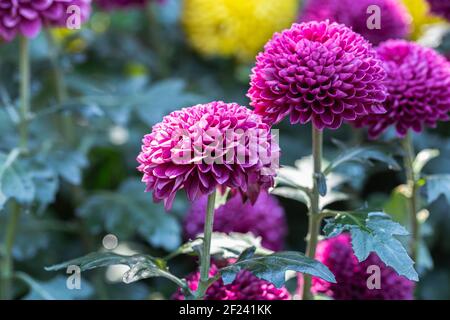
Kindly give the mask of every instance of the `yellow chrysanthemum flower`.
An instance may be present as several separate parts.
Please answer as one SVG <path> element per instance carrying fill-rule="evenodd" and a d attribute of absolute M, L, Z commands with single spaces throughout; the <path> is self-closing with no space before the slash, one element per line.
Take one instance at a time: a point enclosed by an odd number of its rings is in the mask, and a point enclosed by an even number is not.
<path fill-rule="evenodd" d="M 444 20 L 438 17 L 431 14 L 429 8 L 429 3 L 425 0 L 402 0 L 409 12 L 413 20 L 412 23 L 412 31 L 411 38 L 416 41 L 423 33 L 426 26 L 431 24 L 443 22 Z"/>
<path fill-rule="evenodd" d="M 298 14 L 299 0 L 184 0 L 182 15 L 182 23 L 189 42 L 196 50 L 205 55 L 212 56 L 234 56 L 243 61 L 253 60 L 258 52 L 272 36 L 274 32 L 280 31 L 290 26 L 296 19 Z"/>

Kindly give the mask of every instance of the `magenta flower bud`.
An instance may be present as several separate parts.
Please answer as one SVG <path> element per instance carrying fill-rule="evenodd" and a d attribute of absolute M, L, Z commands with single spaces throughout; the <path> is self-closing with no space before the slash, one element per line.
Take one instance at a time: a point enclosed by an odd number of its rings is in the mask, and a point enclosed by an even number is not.
<path fill-rule="evenodd" d="M 174 112 L 164 117 L 163 121 L 153 126 L 152 132 L 144 137 L 143 141 L 142 150 L 137 159 L 140 165 L 137 169 L 143 173 L 143 181 L 147 186 L 146 191 L 152 191 L 154 200 L 159 201 L 163 200 L 166 208 L 170 208 L 177 191 L 185 188 L 188 199 L 193 202 L 202 196 L 210 194 L 219 186 L 228 187 L 248 195 L 251 199 L 255 201 L 260 189 L 266 189 L 272 187 L 279 156 L 279 147 L 271 133 L 269 125 L 263 122 L 260 116 L 248 109 L 235 103 L 226 103 L 219 101 L 186 108 Z"/>
<path fill-rule="evenodd" d="M 376 115 L 368 115 L 359 119 L 355 123 L 357 127 L 367 127 L 370 138 L 376 138 L 390 126 L 395 126 L 398 137 L 404 137 L 410 128 L 418 133 L 426 126 L 435 127 L 438 121 L 445 121 L 449 119 L 448 113 L 450 109 L 450 62 L 445 58 L 432 49 L 423 47 L 417 43 L 400 40 L 392 40 L 381 43 L 377 50 L 379 57 L 383 60 L 383 64 L 387 74 L 387 78 L 385 82 L 389 95 L 385 104 L 388 113 Z"/>
<path fill-rule="evenodd" d="M 396 38 L 404 38 L 409 34 L 411 19 L 407 10 L 400 0 L 360 0 L 356 1 L 348 0 L 306 0 L 300 19 L 303 22 L 315 20 L 319 21 L 327 19 L 351 27 L 353 31 L 360 34 L 375 45 L 386 40 Z M 376 19 L 372 21 L 372 14 L 375 18 L 379 18 L 379 24 L 377 26 Z M 379 17 L 375 15 L 379 13 Z"/>
<path fill-rule="evenodd" d="M 337 130 L 345 120 L 352 122 L 363 115 L 385 113 L 383 103 L 386 98 L 386 90 L 383 84 L 385 73 L 381 63 L 369 42 L 346 26 L 326 21 L 293 24 L 291 28 L 276 34 L 265 46 L 264 51 L 257 56 L 256 66 L 253 68 L 248 96 L 251 100 L 250 105 L 255 108 L 255 112 L 261 115 L 268 124 L 278 123 L 289 114 L 291 124 L 312 122 L 317 129 L 329 128 Z"/>
<path fill-rule="evenodd" d="M 215 282 L 207 289 L 204 300 L 290 300 L 290 293 L 283 287 L 277 289 L 274 285 L 251 274 L 249 271 L 244 270 L 239 272 L 235 280 L 231 284 L 225 285 L 224 284 L 221 278 Z M 187 277 L 187 284 L 192 291 L 198 290 L 197 289 L 200 278 L 199 272 L 195 272 Z M 180 289 L 173 295 L 172 299 L 177 300 L 184 300 L 185 298 Z M 210 269 L 210 277 L 214 276 L 218 270 L 217 266 L 213 264 Z"/>
<path fill-rule="evenodd" d="M 80 14 L 79 18 L 80 24 L 89 18 L 91 0 L 0 0 L 0 37 L 6 41 L 12 41 L 18 34 L 29 38 L 33 38 L 37 36 L 43 27 L 68 27 L 69 17 L 75 12 Z M 80 9 L 72 12 L 71 8 L 76 7 Z"/>
<path fill-rule="evenodd" d="M 326 240 L 320 241 L 317 247 L 315 258 L 327 266 L 335 276 L 337 283 L 331 283 L 327 282 L 322 279 L 314 277 L 312 283 L 312 292 L 315 294 L 323 294 L 331 297 L 337 300 L 413 300 L 414 283 L 406 278 L 400 276 L 391 268 L 386 266 L 375 253 L 371 253 L 365 261 L 359 263 L 353 252 L 351 242 L 351 238 L 349 234 L 342 234 Z M 373 270 L 368 272 L 369 267 L 374 268 L 379 268 L 380 272 L 380 277 L 379 288 L 369 287 L 367 281 L 369 277 L 373 274 Z M 376 282 L 371 282 L 371 286 Z"/>
<path fill-rule="evenodd" d="M 233 232 L 246 233 L 250 232 L 256 236 L 260 236 L 264 247 L 274 251 L 278 251 L 282 249 L 287 231 L 286 220 L 284 210 L 274 196 L 270 195 L 266 192 L 261 192 L 254 204 L 247 202 L 243 202 L 242 196 L 238 193 L 232 196 L 226 203 L 215 210 L 213 231 L 227 233 Z M 207 201 L 205 196 L 192 203 L 191 208 L 184 221 L 184 226 L 185 234 L 188 239 L 193 239 L 199 234 L 203 233 L 204 223 Z"/>

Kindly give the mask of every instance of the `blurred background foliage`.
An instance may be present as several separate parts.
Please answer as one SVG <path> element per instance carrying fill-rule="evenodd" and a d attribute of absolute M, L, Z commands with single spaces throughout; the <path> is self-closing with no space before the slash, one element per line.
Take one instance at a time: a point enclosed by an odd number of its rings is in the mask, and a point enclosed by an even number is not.
<path fill-rule="evenodd" d="M 151 279 L 128 285 L 120 283 L 120 266 L 83 274 L 82 290 L 66 290 L 64 275 L 45 272 L 43 267 L 102 248 L 102 238 L 110 232 L 119 238 L 118 253 L 144 252 L 161 256 L 176 248 L 184 241 L 181 222 L 189 206 L 183 197 L 178 198 L 171 213 L 165 213 L 162 204 L 153 204 L 150 194 L 142 193 L 144 187 L 136 170 L 136 158 L 143 135 L 166 114 L 179 108 L 213 100 L 234 101 L 248 106 L 246 95 L 253 58 L 247 59 L 251 54 L 222 57 L 198 55 L 187 42 L 180 21 L 182 6 L 180 0 L 167 0 L 161 3 L 153 3 L 146 8 L 104 12 L 95 10 L 88 24 L 79 31 L 55 30 L 32 41 L 32 93 L 31 150 L 38 150 L 39 156 L 14 162 L 1 176 L 0 205 L 4 207 L 0 214 L 0 234 L 3 240 L 5 222 L 13 203 L 2 199 L 14 198 L 29 209 L 21 217 L 13 253 L 19 273 L 14 285 L 15 297 L 24 299 L 79 298 L 140 299 L 160 299 L 169 297 L 176 289 L 165 280 Z M 365 205 L 384 209 L 400 221 L 405 218 L 405 206 L 401 186 L 405 179 L 401 172 L 391 171 L 384 166 L 351 163 L 339 169 L 345 178 L 337 187 L 350 193 L 352 197 L 332 203 L 330 208 L 343 209 Z M 450 299 L 450 209 L 443 194 L 428 207 L 429 216 L 423 229 L 425 240 L 419 264 L 421 275 L 417 297 L 424 299 Z M 17 144 L 18 137 L 15 129 L 18 81 L 17 64 L 18 43 L 0 44 L 0 159 L 4 161 Z M 425 174 L 450 173 L 450 127 L 444 123 L 435 129 L 413 137 L 417 149 L 438 148 L 441 156 L 430 161 L 424 169 Z M 294 161 L 310 154 L 310 130 L 308 126 L 291 126 L 283 122 L 279 125 L 283 165 L 294 166 Z M 303 250 L 307 225 L 306 207 L 298 202 L 279 197 L 287 215 L 289 228 L 286 249 Z M 433 18 L 426 21 L 439 24 L 414 31 L 414 38 L 445 53 L 450 53 L 450 34 L 447 26 Z M 341 130 L 325 132 L 325 157 L 330 160 L 339 151 L 333 140 L 345 141 L 349 145 L 365 142 L 365 134 L 344 126 Z M 192 261 L 176 258 L 172 271 L 176 274 L 185 274 L 194 268 Z M 413 12 L 419 29 L 426 19 Z M 62 122 L 60 116 L 75 119 L 75 126 Z M 419 10 L 417 1 L 402 0 L 412 8 Z M 395 137 L 389 133 L 383 137 L 386 141 Z M 295 13 L 288 20 L 286 26 L 295 20 Z M 67 89 L 57 94 L 63 84 Z"/>

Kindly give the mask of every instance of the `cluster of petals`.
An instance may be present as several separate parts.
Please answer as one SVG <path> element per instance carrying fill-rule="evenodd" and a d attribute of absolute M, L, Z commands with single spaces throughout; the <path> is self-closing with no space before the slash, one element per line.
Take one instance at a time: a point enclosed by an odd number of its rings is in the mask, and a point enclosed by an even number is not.
<path fill-rule="evenodd" d="M 12 41 L 17 35 L 21 35 L 30 38 L 37 36 L 43 27 L 67 27 L 71 28 L 79 26 L 72 26 L 73 22 L 69 21 L 76 15 L 73 21 L 82 23 L 87 20 L 90 14 L 91 6 L 91 0 L 0 0 L 0 37 L 6 41 Z"/>
<path fill-rule="evenodd" d="M 383 61 L 387 76 L 385 83 L 389 94 L 385 104 L 387 112 L 381 115 L 370 115 L 360 118 L 355 122 L 357 127 L 367 127 L 370 138 L 376 138 L 390 126 L 394 126 L 399 137 L 404 137 L 410 128 L 419 133 L 425 126 L 435 127 L 438 121 L 445 121 L 449 119 L 450 103 L 450 63 L 446 58 L 430 48 L 426 48 L 416 43 L 402 40 L 390 40 L 380 44 L 377 50 L 378 54 Z"/>
<path fill-rule="evenodd" d="M 231 284 L 225 285 L 221 278 L 215 282 L 207 289 L 204 300 L 290 300 L 290 294 L 284 287 L 280 288 L 276 288 L 272 283 L 258 278 L 248 271 L 244 270 L 239 272 L 235 279 Z M 191 291 L 195 291 L 198 287 L 200 276 L 199 272 L 195 272 L 187 277 L 186 281 Z M 184 300 L 185 298 L 180 289 L 171 297 L 175 300 Z M 210 270 L 210 278 L 217 274 L 218 268 L 217 266 L 213 264 Z"/>
<path fill-rule="evenodd" d="M 404 38 L 409 34 L 410 28 L 411 18 L 405 6 L 399 0 L 360 0 L 356 1 L 350 0 L 306 0 L 300 19 L 302 21 L 310 21 L 315 20 L 319 21 L 327 19 L 344 24 L 352 28 L 352 30 L 363 36 L 375 45 L 383 41 L 394 38 Z"/>
<path fill-rule="evenodd" d="M 164 117 L 163 121 L 153 126 L 152 132 L 144 137 L 142 148 L 137 160 L 140 164 L 138 168 L 143 174 L 142 181 L 146 183 L 148 192 L 152 190 L 154 201 L 164 200 L 166 209 L 170 208 L 177 191 L 184 188 L 188 198 L 191 202 L 211 193 L 218 187 L 228 187 L 247 195 L 254 201 L 261 189 L 266 189 L 272 186 L 279 156 L 279 147 L 270 131 L 270 127 L 262 121 L 261 117 L 249 109 L 234 103 L 226 103 L 219 101 L 198 105 L 176 111 Z"/>
<path fill-rule="evenodd" d="M 446 19 L 446 20 L 450 21 L 450 1 L 446 0 L 426 0 L 429 2 L 430 6 L 431 12 Z"/>
<path fill-rule="evenodd" d="M 317 129 L 327 128 L 338 129 L 344 121 L 353 121 L 364 115 L 385 113 L 383 105 L 387 94 L 383 83 L 386 74 L 371 44 L 361 36 L 342 24 L 327 21 L 318 22 L 314 21 L 296 24 L 281 33 L 276 33 L 257 57 L 256 65 L 252 70 L 251 80 L 248 95 L 256 113 L 261 115 L 268 124 L 278 123 L 289 114 L 291 124 L 304 124 L 311 121 Z"/>

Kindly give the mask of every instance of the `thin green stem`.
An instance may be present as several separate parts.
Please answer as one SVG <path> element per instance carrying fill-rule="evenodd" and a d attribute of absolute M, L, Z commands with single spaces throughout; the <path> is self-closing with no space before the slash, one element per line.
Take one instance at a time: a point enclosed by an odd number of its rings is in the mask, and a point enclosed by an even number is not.
<path fill-rule="evenodd" d="M 209 285 L 210 254 L 211 240 L 213 228 L 214 213 L 216 194 L 215 190 L 208 198 L 204 229 L 204 236 L 203 240 L 202 253 L 200 259 L 200 279 L 196 295 L 196 300 L 202 300 L 204 296 Z"/>
<path fill-rule="evenodd" d="M 27 37 L 20 37 L 19 69 L 20 77 L 20 105 L 19 109 L 20 121 L 19 125 L 20 141 L 20 147 L 24 149 L 28 149 L 28 118 L 30 110 L 30 94 L 29 90 L 30 86 L 30 71 L 29 48 L 29 43 Z"/>
<path fill-rule="evenodd" d="M 67 99 L 68 95 L 67 88 L 63 72 L 61 70 L 59 62 L 60 51 L 59 47 L 54 38 L 53 34 L 48 30 L 45 31 L 46 37 L 49 48 L 50 60 L 52 67 L 54 76 L 54 80 L 56 91 L 56 95 L 59 106 L 62 108 L 64 103 Z M 62 113 L 62 131 L 65 137 L 71 144 L 74 140 L 74 127 L 72 119 L 69 115 Z"/>
<path fill-rule="evenodd" d="M 312 124 L 312 144 L 313 166 L 313 188 L 311 194 L 311 201 L 310 210 L 308 215 L 309 221 L 308 225 L 307 246 L 305 254 L 310 258 L 314 258 L 320 230 L 320 226 L 322 218 L 320 214 L 319 201 L 319 178 L 321 174 L 322 150 L 322 144 L 323 136 L 322 131 L 316 129 Z M 312 300 L 312 296 L 310 291 L 312 278 L 310 275 L 304 274 L 303 295 L 303 299 Z"/>
<path fill-rule="evenodd" d="M 410 134 L 408 133 L 406 137 L 402 141 L 403 148 L 405 153 L 404 158 L 404 164 L 406 175 L 407 181 L 407 185 L 409 186 L 411 194 L 409 198 L 409 202 L 408 206 L 411 231 L 412 237 L 410 247 L 410 251 L 413 261 L 417 259 L 418 248 L 420 237 L 420 225 L 417 216 L 417 212 L 419 211 L 417 179 L 414 172 L 413 165 L 415 154 L 412 139 Z"/>
<path fill-rule="evenodd" d="M 14 273 L 14 267 L 12 253 L 15 238 L 17 229 L 18 222 L 20 218 L 21 210 L 20 206 L 16 203 L 12 204 L 12 208 L 8 223 L 6 227 L 6 231 L 4 241 L 4 251 L 3 258 L 1 266 L 0 293 L 0 300 L 8 300 L 13 298 L 13 294 L 12 281 Z"/>

